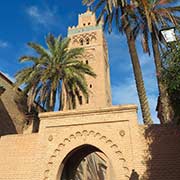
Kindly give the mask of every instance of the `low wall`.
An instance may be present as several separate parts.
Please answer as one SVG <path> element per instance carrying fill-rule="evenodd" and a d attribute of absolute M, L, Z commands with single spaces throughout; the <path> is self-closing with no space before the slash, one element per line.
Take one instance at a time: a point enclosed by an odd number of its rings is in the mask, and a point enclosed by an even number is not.
<path fill-rule="evenodd" d="M 93 111 L 84 111 L 81 113 L 77 111 L 71 112 L 42 113 L 40 116 L 41 120 L 40 129 L 39 133 L 29 134 L 1 136 L 0 141 L 0 179 L 5 180 L 12 180 L 16 179 L 21 180 L 56 180 L 59 167 L 64 158 L 71 151 L 80 145 L 87 144 L 94 145 L 100 149 L 108 155 L 114 168 L 119 168 L 123 171 L 116 170 L 119 174 L 118 178 L 111 177 L 110 180 L 179 180 L 180 178 L 180 128 L 172 125 L 157 125 L 145 126 L 137 124 L 136 107 L 134 106 L 126 106 L 122 107 L 116 107 Z"/>
<path fill-rule="evenodd" d="M 145 172 L 142 175 L 141 179 L 144 180 L 148 179 L 153 180 L 179 180 L 180 178 L 180 128 L 176 126 L 170 125 L 153 125 L 148 127 L 146 126 L 140 126 L 140 130 L 142 134 L 144 147 L 140 150 L 142 153 L 142 163 L 145 168 Z"/>

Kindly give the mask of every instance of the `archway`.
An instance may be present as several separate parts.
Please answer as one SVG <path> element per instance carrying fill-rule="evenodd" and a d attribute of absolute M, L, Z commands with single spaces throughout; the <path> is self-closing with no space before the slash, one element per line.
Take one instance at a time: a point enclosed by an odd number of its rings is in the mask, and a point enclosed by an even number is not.
<path fill-rule="evenodd" d="M 61 143 L 60 141 L 59 143 L 58 139 L 52 148 L 52 153 L 49 157 L 44 174 L 44 180 L 60 180 L 60 178 L 63 172 L 64 166 L 65 166 L 68 159 L 68 157 L 72 157 L 71 154 L 80 148 L 85 147 L 88 149 L 94 148 L 96 148 L 92 151 L 88 153 L 95 152 L 103 152 L 106 157 L 108 157 L 110 164 L 108 164 L 110 174 L 109 175 L 111 179 L 116 180 L 121 180 L 128 179 L 129 177 L 129 170 L 126 165 L 126 161 L 124 158 L 122 153 L 117 144 L 113 143 L 113 141 L 100 133 L 92 130 L 89 131 L 85 130 L 81 130 L 83 131 L 78 131 L 70 134 L 62 139 Z M 49 139 L 53 139 L 50 134 Z M 87 144 L 90 148 L 87 148 Z"/>
<path fill-rule="evenodd" d="M 109 178 L 109 168 L 110 164 L 108 159 L 104 153 L 102 151 L 95 147 L 91 145 L 86 144 L 79 147 L 78 147 L 73 150 L 66 156 L 61 165 L 59 174 L 60 180 L 91 180 L 89 179 L 98 180 L 108 180 Z"/>

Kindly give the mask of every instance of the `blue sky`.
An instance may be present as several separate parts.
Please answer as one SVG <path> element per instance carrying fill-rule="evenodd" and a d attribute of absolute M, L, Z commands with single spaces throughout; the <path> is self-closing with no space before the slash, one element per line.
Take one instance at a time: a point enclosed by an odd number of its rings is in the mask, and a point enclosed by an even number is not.
<path fill-rule="evenodd" d="M 81 0 L 69 1 L 71 0 L 6 0 L 2 0 L 0 8 L 0 70 L 7 76 L 12 79 L 16 72 L 26 65 L 18 63 L 19 56 L 30 54 L 33 52 L 27 47 L 26 42 L 33 41 L 43 44 L 46 35 L 50 32 L 56 36 L 60 34 L 66 37 L 68 26 L 77 25 L 78 14 L 86 11 L 86 7 L 82 6 Z M 105 32 L 109 50 L 109 60 L 111 73 L 111 83 L 113 104 L 139 104 L 133 75 L 131 62 L 125 37 L 114 31 L 110 34 Z M 156 113 L 155 111 L 158 93 L 157 89 L 157 85 L 155 77 L 155 71 L 153 61 L 153 57 L 144 54 L 138 45 L 139 52 L 139 56 L 141 63 L 147 93 L 153 119 L 155 123 L 159 122 L 156 117 Z M 139 122 L 142 122 L 140 107 L 138 112 Z"/>

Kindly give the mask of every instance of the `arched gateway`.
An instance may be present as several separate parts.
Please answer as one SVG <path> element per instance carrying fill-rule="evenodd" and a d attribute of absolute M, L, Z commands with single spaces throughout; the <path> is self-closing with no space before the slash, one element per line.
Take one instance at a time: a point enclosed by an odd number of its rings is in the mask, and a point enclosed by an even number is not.
<path fill-rule="evenodd" d="M 47 113 L 40 114 L 41 124 L 40 134 L 44 134 L 44 138 L 47 140 L 46 165 L 44 168 L 44 180 L 65 180 L 66 175 L 68 174 L 70 180 L 70 176 L 74 177 L 74 170 L 78 168 L 78 166 L 82 160 L 90 154 L 95 153 L 102 159 L 105 161 L 106 171 L 106 180 L 122 180 L 129 179 L 131 171 L 133 168 L 133 139 L 137 137 L 131 137 L 131 133 L 136 134 L 137 119 L 136 118 L 136 106 L 132 105 L 126 106 L 119 106 L 106 108 L 102 108 L 97 110 L 78 110 L 61 112 Z M 130 128 L 134 126 L 134 129 Z M 69 166 L 71 170 L 68 170 Z"/>
<path fill-rule="evenodd" d="M 112 107 L 111 104 L 110 79 L 109 75 L 108 52 L 105 38 L 103 33 L 102 22 L 97 25 L 95 15 L 91 11 L 87 10 L 84 14 L 79 15 L 78 25 L 75 27 L 70 27 L 68 30 L 68 37 L 71 39 L 70 48 L 77 47 L 83 47 L 85 50 L 82 61 L 91 66 L 97 75 L 97 79 L 87 78 L 87 82 L 90 94 L 88 99 L 82 99 L 76 110 L 52 113 L 44 113 L 40 115 L 41 122 L 40 129 L 40 133 L 45 135 L 48 140 L 48 147 L 46 167 L 44 169 L 44 180 L 97 180 L 120 180 L 129 179 L 131 169 L 133 168 L 133 155 L 131 131 L 134 131 L 131 126 L 137 127 L 136 110 L 136 106 L 131 105 L 127 106 Z M 97 173 L 97 178 L 93 177 Z M 82 175 L 83 178 L 78 177 Z"/>
<path fill-rule="evenodd" d="M 80 180 L 132 180 L 145 179 L 149 180 L 180 179 L 180 170 L 179 151 L 180 143 L 178 134 L 179 128 L 175 133 L 174 127 L 155 125 L 147 126 L 138 125 L 137 118 L 137 106 L 133 105 L 111 106 L 110 80 L 109 76 L 108 53 L 105 39 L 103 33 L 102 26 L 102 22 L 97 26 L 95 16 L 89 9 L 86 13 L 79 15 L 79 19 L 78 26 L 69 28 L 68 31 L 68 36 L 71 40 L 70 47 L 85 47 L 85 52 L 82 61 L 91 66 L 97 75 L 97 79 L 87 78 L 90 95 L 88 99 L 81 97 L 81 101 L 76 110 L 69 111 L 65 110 L 61 112 L 49 112 L 40 114 L 40 128 L 38 133 L 11 135 L 0 137 L 0 179 L 5 180 Z"/>
<path fill-rule="evenodd" d="M 62 179 L 63 173 L 67 170 L 64 168 L 68 168 L 67 161 L 69 161 L 70 165 L 76 167 L 74 166 L 78 166 L 79 162 L 88 155 L 95 152 L 102 152 L 108 161 L 107 164 L 108 164 L 107 169 L 108 167 L 108 175 L 105 177 L 112 177 L 108 179 L 116 179 L 116 177 L 120 177 L 120 174 L 122 174 L 122 179 L 126 178 L 124 177 L 129 177 L 129 171 L 127 167 L 126 168 L 126 163 L 122 153 L 117 144 L 114 144 L 111 139 L 109 139 L 105 136 L 99 133 L 92 130 L 89 131 L 85 130 L 81 132 L 77 131 L 75 134 L 71 134 L 58 144 L 50 156 L 47 165 L 47 167 L 44 174 L 45 175 L 44 179 L 52 179 L 56 176 L 56 180 L 64 180 Z M 116 167 L 118 174 L 116 175 L 114 171 L 113 165 L 118 165 L 118 167 Z M 73 168 L 70 170 L 73 171 Z"/>

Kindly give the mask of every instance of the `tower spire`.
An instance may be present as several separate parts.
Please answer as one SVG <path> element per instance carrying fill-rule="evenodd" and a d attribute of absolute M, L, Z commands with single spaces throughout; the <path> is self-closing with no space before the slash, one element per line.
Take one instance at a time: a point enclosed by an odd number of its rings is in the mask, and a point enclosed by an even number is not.
<path fill-rule="evenodd" d="M 70 28 L 68 31 L 68 36 L 71 40 L 70 43 L 69 48 L 80 47 L 84 47 L 85 51 L 81 60 L 84 63 L 89 65 L 93 69 L 97 76 L 97 78 L 95 79 L 91 77 L 87 77 L 87 79 L 86 79 L 89 92 L 89 97 L 85 99 L 82 95 L 81 97 L 81 101 L 77 105 L 77 109 L 89 109 L 105 107 L 112 105 L 111 104 L 110 80 L 109 73 L 108 55 L 106 41 L 103 32 L 102 26 L 101 24 L 97 25 L 96 20 L 95 13 L 94 13 L 90 10 L 90 6 L 87 6 L 88 10 L 84 13 L 79 15 L 78 18 L 78 25 L 75 27 Z"/>
<path fill-rule="evenodd" d="M 91 5 L 92 7 L 91 3 L 88 3 L 87 6 L 87 11 L 91 11 Z"/>
<path fill-rule="evenodd" d="M 87 6 L 87 11 L 90 11 L 90 6 Z"/>

